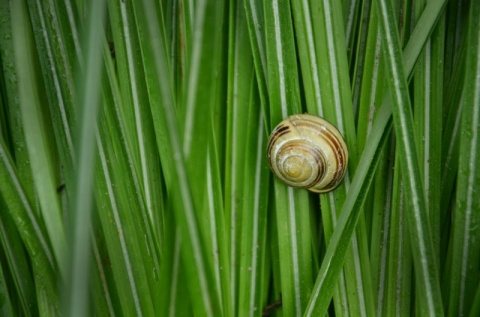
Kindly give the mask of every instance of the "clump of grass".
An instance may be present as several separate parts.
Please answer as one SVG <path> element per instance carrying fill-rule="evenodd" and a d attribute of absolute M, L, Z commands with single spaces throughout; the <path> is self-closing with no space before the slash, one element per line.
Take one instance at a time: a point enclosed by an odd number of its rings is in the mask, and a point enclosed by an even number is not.
<path fill-rule="evenodd" d="M 480 1 L 353 1 L 249 1 L 73 1 L 0 0 L 0 251 L 0 315 L 197 316 L 322 316 L 425 315 L 476 316 L 480 314 L 480 198 L 476 194 L 480 188 Z M 345 179 L 335 191 L 319 195 L 286 186 L 271 175 L 266 158 L 267 137 L 275 125 L 288 115 L 305 112 L 321 116 L 336 125 L 347 142 L 350 159 Z"/>

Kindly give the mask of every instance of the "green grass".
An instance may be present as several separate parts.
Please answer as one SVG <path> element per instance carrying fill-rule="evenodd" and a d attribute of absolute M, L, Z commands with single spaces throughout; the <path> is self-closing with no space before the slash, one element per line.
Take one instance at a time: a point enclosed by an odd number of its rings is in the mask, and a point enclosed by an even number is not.
<path fill-rule="evenodd" d="M 160 1 L 0 0 L 0 307 L 0 316 L 261 316 L 263 312 L 276 316 L 480 316 L 480 56 L 480 1 L 304 0 Z M 334 191 L 320 195 L 288 187 L 271 175 L 266 156 L 267 138 L 275 126 L 288 115 L 306 112 L 324 117 L 340 129 L 349 149 L 349 166 L 343 182 Z"/>

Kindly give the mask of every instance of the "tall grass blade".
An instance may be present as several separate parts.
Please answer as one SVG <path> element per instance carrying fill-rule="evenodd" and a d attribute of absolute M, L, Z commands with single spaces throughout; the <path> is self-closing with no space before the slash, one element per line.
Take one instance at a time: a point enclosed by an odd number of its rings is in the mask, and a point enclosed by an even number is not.
<path fill-rule="evenodd" d="M 457 185 L 455 211 L 453 220 L 452 239 L 450 286 L 448 312 L 448 316 L 460 316 L 468 314 L 473 304 L 475 292 L 478 287 L 478 279 L 479 275 L 478 266 L 480 262 L 480 247 L 478 243 L 480 236 L 478 228 L 480 224 L 480 202 L 478 191 L 480 184 L 480 79 L 480 1 L 471 1 L 470 8 L 466 57 L 466 68 L 464 92 L 464 104 L 462 118 L 460 140 L 460 152 Z"/>
<path fill-rule="evenodd" d="M 290 316 L 300 316 L 304 310 L 311 290 L 312 282 L 310 217 L 308 196 L 306 192 L 288 187 L 275 178 L 274 184 L 280 263 L 280 274 L 283 303 L 283 314 Z M 264 2 L 266 41 L 266 46 L 270 108 L 271 129 L 289 115 L 302 112 L 300 101 L 299 79 L 297 70 L 295 49 L 288 43 L 293 43 L 293 30 L 289 2 L 273 0 Z"/>
<path fill-rule="evenodd" d="M 27 27 L 28 23 L 26 9 L 21 2 L 12 7 L 12 17 L 14 17 L 13 31 L 15 35 L 14 45 L 16 53 L 16 62 L 19 84 L 20 103 L 25 136 L 32 169 L 32 175 L 42 214 L 48 234 L 48 243 L 52 245 L 52 249 L 55 259 L 55 264 L 60 271 L 62 277 L 65 277 L 66 271 L 64 261 L 66 253 L 66 237 L 63 224 L 62 213 L 59 197 L 56 189 L 60 184 L 58 173 L 58 163 L 55 159 L 54 144 L 50 119 L 46 113 L 40 91 L 44 89 L 35 80 L 38 76 L 34 58 L 34 48 L 30 31 Z"/>
<path fill-rule="evenodd" d="M 443 314 L 443 310 L 440 293 L 438 263 L 435 257 L 435 251 L 432 239 L 431 230 L 426 212 L 426 202 L 424 186 L 420 177 L 417 154 L 413 137 L 413 121 L 407 85 L 407 80 L 404 72 L 398 33 L 396 29 L 393 8 L 389 1 L 377 1 L 382 37 L 382 44 L 389 81 L 389 85 L 392 101 L 394 123 L 400 156 L 402 157 L 401 166 L 404 174 L 405 194 L 410 203 L 408 210 L 407 219 L 410 225 L 416 275 L 418 279 L 419 293 L 422 302 L 421 307 L 422 313 L 432 316 L 437 316 Z"/>
<path fill-rule="evenodd" d="M 244 224 L 243 220 L 249 220 L 243 214 L 251 209 L 245 207 L 244 197 L 251 197 L 250 193 L 244 194 L 243 190 L 251 190 L 252 187 L 244 187 L 245 178 L 250 175 L 244 171 L 253 163 L 246 161 L 247 155 L 246 151 L 249 129 L 249 111 L 255 84 L 253 62 L 243 1 L 236 1 L 230 8 L 229 34 L 230 34 L 228 70 L 228 94 L 227 101 L 229 106 L 227 110 L 227 126 L 225 180 L 225 212 L 227 228 L 230 228 L 229 237 L 230 293 L 233 311 L 240 310 L 245 306 L 237 304 L 246 300 L 242 298 L 242 291 L 247 290 L 246 286 L 239 288 L 239 284 L 250 283 L 240 276 L 245 270 L 238 269 L 246 265 L 241 265 L 241 247 L 246 244 L 242 238 L 242 231 L 246 230 L 250 233 L 251 227 L 248 222 Z M 248 312 L 242 310 L 242 315 Z"/>
<path fill-rule="evenodd" d="M 389 120 L 391 113 L 391 109 L 390 100 L 384 98 L 382 105 L 378 111 L 377 117 L 372 128 L 369 139 L 360 159 L 359 165 L 348 194 L 342 212 L 346 215 L 341 215 L 337 224 L 318 275 L 316 281 L 305 315 L 309 316 L 318 314 L 322 315 L 326 313 L 331 296 L 334 292 L 334 288 L 332 283 L 338 279 L 341 270 L 338 265 L 332 266 L 333 262 L 338 263 L 342 263 L 345 256 L 346 248 L 351 238 L 352 230 L 347 231 L 342 239 L 342 248 L 337 248 L 338 240 L 344 229 L 348 219 L 349 224 L 354 226 L 358 217 L 358 210 L 354 212 L 353 206 L 361 207 L 366 194 L 362 191 L 369 185 L 371 180 L 365 177 L 372 174 L 375 166 L 372 163 L 379 147 L 382 136 L 390 131 Z M 417 27 L 413 32 L 404 52 L 405 71 L 408 75 L 412 72 L 414 64 L 418 57 L 422 46 L 421 43 L 425 43 L 429 34 L 438 18 L 430 13 L 440 13 L 445 2 L 431 2 L 431 7 L 427 6 L 430 11 L 425 10 L 426 14 L 422 15 Z M 423 29 L 417 31 L 418 26 Z"/>
<path fill-rule="evenodd" d="M 92 186 L 94 182 L 95 140 L 95 134 L 98 108 L 100 104 L 100 92 L 102 72 L 102 47 L 101 42 L 103 38 L 102 27 L 106 5 L 105 1 L 94 1 L 89 4 L 89 11 L 84 40 L 85 63 L 83 73 L 79 79 L 77 91 L 80 93 L 78 103 L 78 131 L 76 137 L 76 150 L 78 161 L 76 168 L 76 185 L 73 192 L 71 221 L 72 219 L 71 242 L 72 249 L 69 258 L 69 275 L 67 279 L 68 293 L 66 300 L 67 314 L 71 316 L 85 316 L 88 311 L 88 300 L 90 261 L 91 214 L 93 207 L 93 197 Z"/>

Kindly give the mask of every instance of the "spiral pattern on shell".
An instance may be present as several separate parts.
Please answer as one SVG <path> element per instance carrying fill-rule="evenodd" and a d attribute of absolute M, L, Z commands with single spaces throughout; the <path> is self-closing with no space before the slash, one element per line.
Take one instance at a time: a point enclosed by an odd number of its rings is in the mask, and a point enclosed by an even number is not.
<path fill-rule="evenodd" d="M 348 157 L 347 147 L 339 131 L 331 124 L 322 118 L 307 114 L 298 114 L 291 116 L 279 123 L 270 135 L 267 150 L 269 164 L 275 175 L 289 186 L 300 188 L 305 188 L 313 192 L 322 193 L 330 191 L 337 187 L 343 178 L 347 169 Z"/>

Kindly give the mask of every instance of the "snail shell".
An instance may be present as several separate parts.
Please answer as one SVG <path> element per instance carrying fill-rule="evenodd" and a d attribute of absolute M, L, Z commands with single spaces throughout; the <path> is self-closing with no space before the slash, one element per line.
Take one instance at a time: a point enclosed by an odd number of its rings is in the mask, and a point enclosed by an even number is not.
<path fill-rule="evenodd" d="M 331 124 L 322 118 L 307 114 L 297 114 L 289 117 L 277 125 L 270 136 L 267 149 L 268 159 L 271 169 L 278 178 L 290 186 L 300 188 L 305 188 L 313 192 L 320 193 L 331 191 L 341 182 L 347 169 L 348 157 L 347 147 L 339 131 Z"/>

